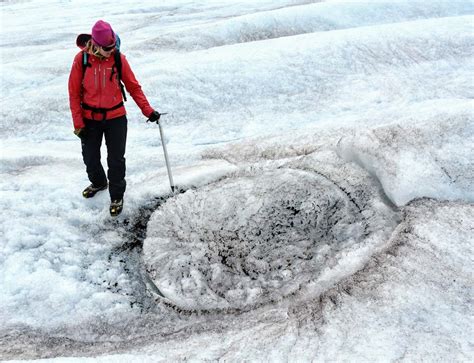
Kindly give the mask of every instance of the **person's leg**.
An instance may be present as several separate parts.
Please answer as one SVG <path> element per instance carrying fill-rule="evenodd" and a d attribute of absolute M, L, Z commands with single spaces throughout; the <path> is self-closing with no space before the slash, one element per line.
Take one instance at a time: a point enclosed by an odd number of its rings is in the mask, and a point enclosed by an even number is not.
<path fill-rule="evenodd" d="M 118 118 L 106 121 L 105 136 L 108 154 L 107 158 L 108 166 L 109 191 L 112 202 L 114 200 L 122 199 L 126 188 L 125 174 L 126 170 L 125 161 L 126 139 L 127 135 L 127 120 L 126 115 Z"/>
<path fill-rule="evenodd" d="M 100 151 L 103 135 L 104 132 L 100 123 L 90 120 L 85 120 L 86 135 L 85 140 L 82 140 L 82 150 L 83 160 L 86 166 L 86 170 L 90 181 L 95 187 L 105 186 L 107 183 L 107 179 L 101 163 L 101 155 Z"/>

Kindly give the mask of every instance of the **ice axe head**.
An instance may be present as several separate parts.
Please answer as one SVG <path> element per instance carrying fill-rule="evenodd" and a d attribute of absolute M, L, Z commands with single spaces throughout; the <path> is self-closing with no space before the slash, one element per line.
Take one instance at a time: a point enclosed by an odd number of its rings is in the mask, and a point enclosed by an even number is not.
<path fill-rule="evenodd" d="M 158 119 L 153 121 L 149 118 L 148 120 L 147 118 L 147 122 L 154 122 L 159 123 L 159 121 L 161 117 L 161 116 L 166 115 L 168 114 L 166 113 L 157 113 L 159 114 L 159 118 Z"/>

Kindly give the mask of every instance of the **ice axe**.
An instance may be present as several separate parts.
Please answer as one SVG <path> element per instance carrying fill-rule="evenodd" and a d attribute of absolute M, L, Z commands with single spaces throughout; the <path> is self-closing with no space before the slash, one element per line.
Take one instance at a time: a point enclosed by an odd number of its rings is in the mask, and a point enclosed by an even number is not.
<path fill-rule="evenodd" d="M 162 128 L 160 120 L 162 115 L 167 115 L 167 113 L 160 113 L 160 118 L 156 121 L 152 121 L 157 123 L 158 124 L 160 133 L 163 150 L 169 178 L 170 186 L 173 193 L 175 192 L 175 187 L 173 179 L 170 165 L 166 146 L 164 137 L 163 128 Z M 146 122 L 151 122 L 149 118 Z"/>

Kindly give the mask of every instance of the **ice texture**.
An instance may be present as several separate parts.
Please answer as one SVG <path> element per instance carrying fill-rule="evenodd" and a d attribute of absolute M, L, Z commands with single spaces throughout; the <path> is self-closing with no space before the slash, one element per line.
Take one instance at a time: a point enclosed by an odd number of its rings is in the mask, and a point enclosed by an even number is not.
<path fill-rule="evenodd" d="M 383 126 L 368 130 L 356 130 L 352 135 L 343 137 L 338 144 L 339 153 L 347 159 L 358 163 L 379 179 L 388 197 L 398 206 L 402 206 L 416 198 L 428 197 L 440 200 L 462 200 L 474 202 L 474 126 L 471 113 L 463 113 L 455 117 L 444 118 L 435 123 L 405 126 Z"/>
<path fill-rule="evenodd" d="M 103 2 L 87 1 L 2 1 L 0 74 L 0 359 L 56 358 L 60 361 L 418 361 L 471 361 L 473 356 L 472 320 L 473 142 L 473 4 L 472 0 L 440 1 L 309 1 L 305 0 L 205 1 L 171 0 L 165 3 L 152 0 Z M 167 137 L 162 141 L 156 124 L 149 124 L 131 99 L 126 104 L 129 122 L 127 150 L 127 190 L 123 215 L 114 221 L 109 218 L 107 192 L 85 201 L 80 192 L 88 184 L 79 141 L 73 132 L 66 90 L 77 34 L 88 32 L 99 18 L 109 21 L 122 39 L 122 47 L 153 108 L 169 113 L 161 119 Z M 179 196 L 171 195 L 161 142 L 166 142 Z M 145 282 L 147 262 L 155 281 L 171 298 L 158 298 Z M 146 255 L 141 254 L 149 214 L 156 208 L 145 243 Z M 231 247 L 243 255 L 230 254 Z M 159 244 L 150 250 L 150 240 Z"/>

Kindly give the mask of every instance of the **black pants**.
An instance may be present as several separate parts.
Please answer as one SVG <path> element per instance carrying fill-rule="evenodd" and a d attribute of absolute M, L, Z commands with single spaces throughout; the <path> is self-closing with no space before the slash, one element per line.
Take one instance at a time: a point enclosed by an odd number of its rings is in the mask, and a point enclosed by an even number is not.
<path fill-rule="evenodd" d="M 89 179 L 94 186 L 104 186 L 108 181 L 101 163 L 101 155 L 100 150 L 104 134 L 107 148 L 107 158 L 108 170 L 107 174 L 109 182 L 109 191 L 111 200 L 122 199 L 126 188 L 125 174 L 126 170 L 125 161 L 125 157 L 127 130 L 127 119 L 125 115 L 117 118 L 103 121 L 85 120 L 86 137 L 82 144 L 82 152 L 84 161 Z"/>

